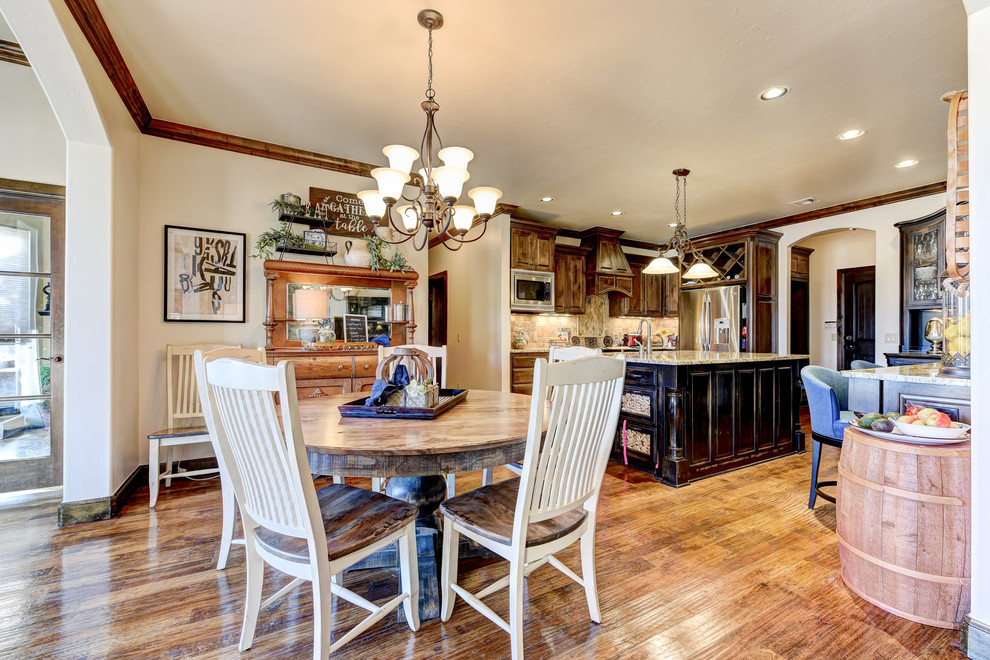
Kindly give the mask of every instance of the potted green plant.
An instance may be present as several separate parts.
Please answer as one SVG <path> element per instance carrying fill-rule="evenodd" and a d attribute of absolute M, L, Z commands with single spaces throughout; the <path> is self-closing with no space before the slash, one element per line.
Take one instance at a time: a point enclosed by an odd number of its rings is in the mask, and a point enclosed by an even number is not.
<path fill-rule="evenodd" d="M 286 193 L 275 199 L 270 204 L 272 210 L 279 214 L 294 215 L 304 215 L 305 211 L 304 207 L 301 203 L 300 197 L 290 193 Z"/>
<path fill-rule="evenodd" d="M 386 270 L 393 272 L 404 272 L 412 270 L 405 257 L 402 253 L 395 249 L 391 258 L 387 257 L 384 252 L 390 245 L 375 234 L 371 234 L 365 237 L 370 255 L 370 267 L 373 271 Z"/>
<path fill-rule="evenodd" d="M 266 259 L 270 259 L 277 247 L 303 247 L 303 237 L 292 232 L 291 226 L 291 222 L 280 222 L 277 228 L 268 230 L 258 235 L 255 246 L 257 251 L 252 257 L 257 258 Z"/>

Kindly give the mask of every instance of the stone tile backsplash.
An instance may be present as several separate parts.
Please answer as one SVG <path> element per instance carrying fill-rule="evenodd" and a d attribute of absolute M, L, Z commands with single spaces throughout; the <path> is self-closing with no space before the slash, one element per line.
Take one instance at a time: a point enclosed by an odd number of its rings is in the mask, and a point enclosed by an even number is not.
<path fill-rule="evenodd" d="M 586 297 L 586 314 L 561 316 L 530 314 L 511 314 L 511 336 L 515 336 L 517 332 L 525 332 L 529 339 L 528 348 L 548 348 L 550 339 L 559 337 L 561 328 L 567 328 L 572 336 L 591 337 L 616 336 L 620 341 L 624 333 L 635 333 L 639 324 L 639 319 L 631 318 L 609 318 L 608 313 L 608 299 L 606 295 L 600 294 Z M 655 334 L 660 328 L 666 328 L 676 335 L 678 328 L 677 319 L 663 318 L 651 318 L 651 325 Z"/>

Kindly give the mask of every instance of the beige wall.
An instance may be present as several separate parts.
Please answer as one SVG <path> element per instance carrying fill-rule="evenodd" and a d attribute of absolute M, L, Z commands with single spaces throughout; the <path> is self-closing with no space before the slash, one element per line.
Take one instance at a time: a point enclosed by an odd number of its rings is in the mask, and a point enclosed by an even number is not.
<path fill-rule="evenodd" d="M 838 344 L 835 328 L 824 328 L 825 321 L 837 321 L 837 271 L 841 269 L 875 265 L 875 232 L 868 230 L 850 231 L 846 229 L 818 235 L 801 241 L 797 245 L 813 249 L 810 259 L 809 288 L 810 363 L 836 369 Z"/>
<path fill-rule="evenodd" d="M 164 355 L 165 344 L 220 343 L 264 346 L 265 334 L 262 324 L 265 314 L 265 283 L 261 259 L 247 258 L 245 323 L 191 323 L 163 322 L 163 272 L 164 228 L 166 224 L 247 233 L 248 254 L 254 254 L 253 244 L 258 234 L 274 226 L 277 218 L 268 205 L 279 194 L 290 191 L 308 199 L 310 186 L 354 192 L 374 186 L 374 180 L 151 137 L 143 135 L 140 174 L 140 211 L 135 222 L 139 235 L 138 296 L 133 300 L 138 316 L 140 351 L 137 366 L 139 377 L 139 425 L 141 437 L 165 424 Z M 406 243 L 400 249 L 421 278 L 413 294 L 417 324 L 415 340 L 425 343 L 428 337 L 427 278 L 427 251 L 416 252 Z M 193 447 L 180 456 L 209 455 L 208 446 Z M 348 239 L 337 237 L 340 251 L 334 262 L 343 264 L 343 241 Z M 323 262 L 314 256 L 292 255 L 294 260 Z M 141 463 L 147 462 L 146 442 L 141 448 Z"/>
<path fill-rule="evenodd" d="M 58 185 L 64 185 L 66 180 L 66 140 L 48 100 L 32 68 L 0 61 L 0 88 L 3 100 L 0 104 L 0 178 L 19 180 Z"/>
<path fill-rule="evenodd" d="M 508 359 L 508 288 L 509 284 L 508 265 L 508 216 L 497 216 L 489 224 L 486 234 L 477 242 L 468 244 L 456 253 L 438 245 L 429 252 L 430 275 L 447 271 L 448 345 L 448 387 L 496 390 L 503 390 L 503 372 Z"/>

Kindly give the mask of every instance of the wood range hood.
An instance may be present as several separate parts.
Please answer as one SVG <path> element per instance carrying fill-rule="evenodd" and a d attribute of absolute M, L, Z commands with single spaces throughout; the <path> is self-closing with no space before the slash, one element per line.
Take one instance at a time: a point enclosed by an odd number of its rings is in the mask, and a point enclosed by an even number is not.
<path fill-rule="evenodd" d="M 633 272 L 619 242 L 619 238 L 624 231 L 600 227 L 593 227 L 580 233 L 581 246 L 591 250 L 586 259 L 586 272 L 587 294 L 614 294 L 627 297 L 632 295 Z"/>

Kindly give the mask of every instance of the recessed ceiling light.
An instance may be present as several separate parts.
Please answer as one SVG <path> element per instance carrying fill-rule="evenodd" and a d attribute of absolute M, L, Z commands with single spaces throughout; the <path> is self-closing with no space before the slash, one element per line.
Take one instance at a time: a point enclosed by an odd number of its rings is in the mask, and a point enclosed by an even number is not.
<path fill-rule="evenodd" d="M 820 201 L 819 199 L 812 197 L 808 197 L 790 202 L 791 205 L 798 205 L 796 206 L 808 205 L 816 203 Z"/>
<path fill-rule="evenodd" d="M 554 200 L 554 198 L 549 196 L 544 196 L 539 199 L 540 202 L 550 202 Z"/>
<path fill-rule="evenodd" d="M 865 134 L 865 130 L 859 129 L 851 129 L 839 134 L 836 139 L 843 140 L 850 140 L 858 138 Z"/>
<path fill-rule="evenodd" d="M 667 226 L 673 228 L 677 227 L 677 223 L 676 222 L 674 223 L 668 223 Z"/>
<path fill-rule="evenodd" d="M 906 159 L 897 163 L 894 167 L 900 168 L 904 168 L 911 167 L 918 164 L 919 161 L 915 159 Z"/>
<path fill-rule="evenodd" d="M 760 95 L 760 99 L 766 101 L 777 99 L 785 95 L 790 91 L 789 87 L 782 85 L 778 85 L 765 89 Z"/>
<path fill-rule="evenodd" d="M 612 216 L 621 216 L 623 213 L 623 211 L 619 210 L 614 210 L 610 212 L 611 217 Z"/>

